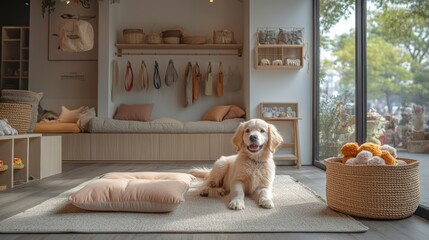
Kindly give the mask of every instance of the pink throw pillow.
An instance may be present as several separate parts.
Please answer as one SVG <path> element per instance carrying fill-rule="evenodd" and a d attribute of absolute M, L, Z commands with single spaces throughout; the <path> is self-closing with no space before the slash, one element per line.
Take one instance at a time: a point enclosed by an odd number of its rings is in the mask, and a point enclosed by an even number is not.
<path fill-rule="evenodd" d="M 153 104 L 137 104 L 131 105 L 125 104 L 121 104 L 118 108 L 114 117 L 114 119 L 120 120 L 124 120 L 145 121 L 150 121 L 152 111 L 153 107 Z"/>

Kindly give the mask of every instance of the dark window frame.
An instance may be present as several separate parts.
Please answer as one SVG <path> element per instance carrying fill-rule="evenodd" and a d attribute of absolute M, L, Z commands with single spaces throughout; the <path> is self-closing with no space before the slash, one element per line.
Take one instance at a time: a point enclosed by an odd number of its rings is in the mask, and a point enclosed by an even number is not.
<path fill-rule="evenodd" d="M 356 0 L 356 35 L 356 85 L 355 102 L 356 110 L 355 118 L 356 123 L 355 127 L 356 135 L 356 141 L 360 144 L 364 143 L 366 139 L 367 95 L 366 91 L 367 85 L 366 37 L 367 7 L 367 0 Z M 320 67 L 320 50 L 319 46 L 320 26 L 320 0 L 313 0 L 313 68 L 313 132 L 315 133 L 312 138 L 313 154 L 313 165 L 322 169 L 327 170 L 324 164 L 320 162 L 318 154 L 319 150 L 319 134 L 320 130 L 319 125 L 320 82 L 320 73 L 319 75 Z M 420 204 L 415 214 L 426 219 L 429 219 L 429 207 Z"/>

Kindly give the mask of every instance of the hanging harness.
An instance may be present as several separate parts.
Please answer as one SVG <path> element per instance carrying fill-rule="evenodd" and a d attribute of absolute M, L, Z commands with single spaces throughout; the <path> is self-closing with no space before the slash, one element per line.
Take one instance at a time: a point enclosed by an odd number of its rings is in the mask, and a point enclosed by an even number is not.
<path fill-rule="evenodd" d="M 125 86 L 125 90 L 128 92 L 132 90 L 134 82 L 134 79 L 132 67 L 130 61 L 127 62 L 126 70 L 124 86 Z"/>
<path fill-rule="evenodd" d="M 174 66 L 173 60 L 170 59 L 168 65 L 165 76 L 165 82 L 167 86 L 171 86 L 175 81 L 176 83 L 177 77 L 178 79 L 178 74 Z"/>
<path fill-rule="evenodd" d="M 142 90 L 150 88 L 149 87 L 149 74 L 145 63 L 142 59 L 141 63 L 138 76 L 138 82 L 137 87 Z"/>
<path fill-rule="evenodd" d="M 158 63 L 159 62 L 155 61 L 154 69 L 153 82 L 154 86 L 156 89 L 160 89 L 161 87 L 161 81 L 159 71 Z"/>

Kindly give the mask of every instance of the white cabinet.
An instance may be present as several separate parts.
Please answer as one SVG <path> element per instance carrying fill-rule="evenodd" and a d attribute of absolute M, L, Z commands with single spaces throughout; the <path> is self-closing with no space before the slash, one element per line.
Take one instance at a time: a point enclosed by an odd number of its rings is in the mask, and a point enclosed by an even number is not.
<path fill-rule="evenodd" d="M 30 180 L 44 178 L 56 174 L 61 173 L 61 136 L 50 136 L 46 137 L 39 134 L 19 134 L 21 135 L 1 136 L 0 139 L 0 160 L 2 160 L 4 164 L 8 166 L 8 170 L 0 172 L 0 185 L 5 185 L 6 189 L 10 189 L 20 184 L 26 183 Z M 20 158 L 25 167 L 18 169 L 14 169 L 13 162 L 15 157 Z"/>
<path fill-rule="evenodd" d="M 29 54 L 29 27 L 18 27 L 4 26 L 2 29 L 2 45 L 1 68 L 1 89 L 16 89 L 27 90 L 28 86 Z"/>

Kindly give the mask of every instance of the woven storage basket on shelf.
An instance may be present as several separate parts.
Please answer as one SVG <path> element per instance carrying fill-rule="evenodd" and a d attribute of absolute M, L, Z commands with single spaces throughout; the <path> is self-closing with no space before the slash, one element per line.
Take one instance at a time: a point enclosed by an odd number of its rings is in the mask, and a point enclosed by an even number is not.
<path fill-rule="evenodd" d="M 0 103 L 0 119 L 6 119 L 8 120 L 8 124 L 18 131 L 19 135 L 20 134 L 28 133 L 27 132 L 29 128 L 32 114 L 32 107 L 30 104 L 14 103 Z"/>
<path fill-rule="evenodd" d="M 144 43 L 144 41 L 145 35 L 143 30 L 141 29 L 124 29 L 123 32 L 124 43 L 133 44 L 137 44 Z"/>
<path fill-rule="evenodd" d="M 333 157 L 325 160 L 326 172 L 326 191 L 327 205 L 334 210 L 354 216 L 359 217 L 378 219 L 400 219 L 408 217 L 412 215 L 418 207 L 420 195 L 419 182 L 419 161 L 410 159 L 398 158 L 408 163 L 405 165 L 392 166 L 388 165 L 346 165 L 341 163 L 341 158 Z"/>

